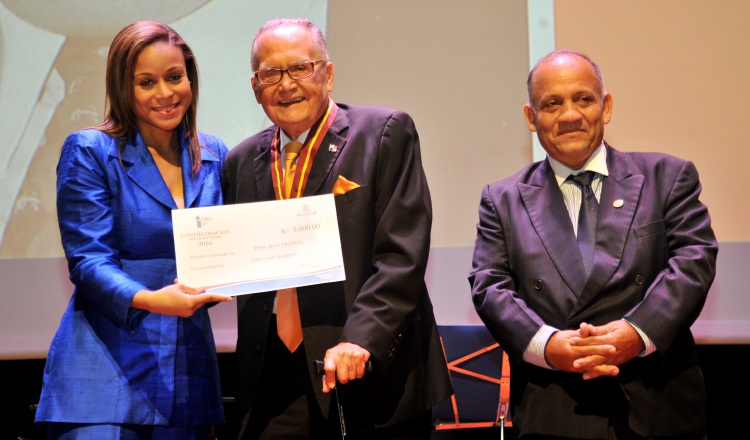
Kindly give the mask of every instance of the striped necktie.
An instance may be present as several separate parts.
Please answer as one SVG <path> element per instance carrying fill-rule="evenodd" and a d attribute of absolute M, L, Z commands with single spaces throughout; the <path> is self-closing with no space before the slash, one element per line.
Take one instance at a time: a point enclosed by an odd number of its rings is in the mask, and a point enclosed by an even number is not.
<path fill-rule="evenodd" d="M 598 207 L 598 203 L 595 195 L 591 187 L 591 183 L 596 174 L 594 171 L 586 171 L 574 176 L 572 175 L 567 178 L 573 181 L 580 187 L 582 192 L 581 203 L 578 219 L 577 240 L 587 277 L 589 275 L 593 264 Z"/>

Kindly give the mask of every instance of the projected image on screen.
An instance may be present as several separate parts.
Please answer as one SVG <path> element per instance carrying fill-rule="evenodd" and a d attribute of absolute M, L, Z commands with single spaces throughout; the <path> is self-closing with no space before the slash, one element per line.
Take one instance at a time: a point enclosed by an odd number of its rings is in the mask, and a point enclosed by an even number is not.
<path fill-rule="evenodd" d="M 0 130 L 2 134 L 0 174 L 0 294 L 3 302 L 0 314 L 0 359 L 44 357 L 73 289 L 61 245 L 56 210 L 56 167 L 63 142 L 70 133 L 98 124 L 104 119 L 106 58 L 113 36 L 127 24 L 139 20 L 156 20 L 170 24 L 190 45 L 198 61 L 201 91 L 198 112 L 198 130 L 221 137 L 230 148 L 270 123 L 255 100 L 251 87 L 250 47 L 255 30 L 272 16 L 307 16 L 325 30 L 327 0 L 301 0 L 278 2 L 262 0 L 130 0 L 119 2 L 84 0 L 63 0 L 52 2 L 32 2 L 24 0 L 0 0 Z"/>
<path fill-rule="evenodd" d="M 20 0 L 0 0 L 0 61 L 2 68 L 0 79 L 0 132 L 4 133 L 0 151 L 7 162 L 0 167 L 0 259 L 62 257 L 55 207 L 55 168 L 63 141 L 69 133 L 99 123 L 104 117 L 104 82 L 106 58 L 110 42 L 117 31 L 130 22 L 146 19 L 162 21 L 172 26 L 185 37 L 196 53 L 201 77 L 201 104 L 199 110 L 199 129 L 222 137 L 230 147 L 243 138 L 263 127 L 267 120 L 256 108 L 250 88 L 249 46 L 255 29 L 270 16 L 309 16 L 325 28 L 325 0 L 313 0 L 279 4 L 275 2 L 224 0 L 185 0 L 105 2 L 90 0 L 69 0 L 43 3 Z M 219 119 L 226 119 L 231 115 L 231 131 Z M 234 99 L 227 99 L 234 89 Z"/>
<path fill-rule="evenodd" d="M 22 44 L 38 40 L 52 40 L 58 52 L 48 51 L 40 56 L 35 52 L 22 51 L 26 62 L 34 63 L 29 67 L 47 73 L 33 78 L 38 82 L 16 90 L 12 104 L 3 102 L 3 108 L 26 107 L 22 116 L 6 131 L 15 142 L 3 145 L 4 155 L 12 158 L 11 166 L 4 169 L 2 174 L 4 196 L 0 201 L 0 226 L 3 232 L 0 256 L 5 258 L 61 256 L 55 212 L 55 167 L 61 145 L 70 132 L 98 123 L 104 115 L 104 87 L 105 65 L 108 43 L 114 34 L 127 23 L 143 18 L 145 10 L 153 20 L 171 22 L 195 11 L 209 0 L 177 0 L 158 2 L 125 2 L 69 1 L 47 3 L 43 5 L 22 0 L 2 0 L 6 9 L 28 25 L 23 31 Z M 3 65 L 7 68 L 16 68 L 22 60 L 6 59 Z M 3 38 L 5 45 L 15 44 L 14 40 Z M 10 46 L 2 55 L 12 55 Z M 26 103 L 17 107 L 16 102 Z"/>

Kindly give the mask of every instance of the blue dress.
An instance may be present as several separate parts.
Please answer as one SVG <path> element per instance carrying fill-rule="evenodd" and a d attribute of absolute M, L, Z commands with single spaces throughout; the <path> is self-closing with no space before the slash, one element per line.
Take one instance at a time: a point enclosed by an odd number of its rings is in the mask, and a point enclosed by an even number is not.
<path fill-rule="evenodd" d="M 217 356 L 207 307 L 201 308 L 189 319 L 163 315 L 130 308 L 135 292 L 144 289 L 156 290 L 174 282 L 176 271 L 171 213 L 177 206 L 140 135 L 134 135 L 119 155 L 118 140 L 102 132 L 90 129 L 73 133 L 65 140 L 57 168 L 57 211 L 62 243 L 75 289 L 51 344 L 46 363 L 42 391 L 36 415 L 36 422 L 95 423 L 181 426 L 220 423 L 224 420 Z M 200 133 L 202 156 L 200 172 L 193 177 L 187 146 L 182 141 L 181 152 L 185 208 L 221 204 L 220 170 L 228 148 L 220 138 Z"/>

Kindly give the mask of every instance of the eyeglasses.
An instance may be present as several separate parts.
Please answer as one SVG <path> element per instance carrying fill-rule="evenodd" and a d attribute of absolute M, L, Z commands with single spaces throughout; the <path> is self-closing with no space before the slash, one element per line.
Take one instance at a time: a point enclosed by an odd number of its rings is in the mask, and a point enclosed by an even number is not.
<path fill-rule="evenodd" d="M 316 64 L 318 64 L 327 62 L 327 60 L 320 60 L 316 61 L 309 61 L 297 63 L 285 69 L 277 68 L 273 67 L 261 69 L 253 73 L 260 84 L 265 85 L 270 85 L 275 84 L 281 81 L 284 71 L 288 74 L 291 79 L 297 80 L 309 77 L 314 73 Z"/>

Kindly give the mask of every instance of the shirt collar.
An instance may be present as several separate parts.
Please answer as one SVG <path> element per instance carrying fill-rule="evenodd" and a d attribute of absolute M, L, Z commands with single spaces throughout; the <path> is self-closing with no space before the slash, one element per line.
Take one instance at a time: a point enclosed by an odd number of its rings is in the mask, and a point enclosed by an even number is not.
<path fill-rule="evenodd" d="M 281 137 L 280 141 L 283 148 L 286 144 L 296 139 L 291 139 L 284 130 L 280 130 L 281 132 Z M 299 135 L 299 136 L 296 140 L 304 144 L 305 141 L 309 132 L 310 132 L 310 129 L 308 129 Z"/>
<path fill-rule="evenodd" d="M 604 176 L 608 176 L 608 170 L 606 162 L 606 149 L 603 143 L 593 152 L 584 165 L 584 166 L 577 170 L 575 170 L 563 164 L 548 155 L 546 156 L 555 174 L 558 185 L 562 185 L 569 175 L 574 174 L 578 174 L 584 171 L 593 171 Z"/>

